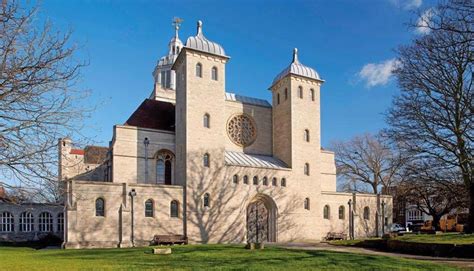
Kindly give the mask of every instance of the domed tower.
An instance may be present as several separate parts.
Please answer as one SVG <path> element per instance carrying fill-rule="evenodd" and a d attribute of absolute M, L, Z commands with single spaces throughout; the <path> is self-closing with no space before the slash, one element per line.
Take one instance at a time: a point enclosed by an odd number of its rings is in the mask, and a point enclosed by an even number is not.
<path fill-rule="evenodd" d="M 226 180 L 216 174 L 223 168 L 224 158 L 224 149 L 226 137 L 224 128 L 226 124 L 225 105 L 225 72 L 226 64 L 229 59 L 221 45 L 206 38 L 202 29 L 202 21 L 197 22 L 197 34 L 188 38 L 185 45 L 172 67 L 176 72 L 176 143 L 176 180 L 185 187 L 185 195 L 184 216 L 196 214 L 185 210 L 194 210 L 200 206 L 194 206 L 193 195 L 204 193 L 202 183 L 209 184 L 217 180 Z M 185 220 L 184 227 L 186 234 L 191 242 L 201 242 L 199 228 Z"/>
<path fill-rule="evenodd" d="M 179 34 L 178 33 L 181 22 L 182 24 L 182 19 L 178 18 L 173 19 L 173 24 L 175 28 L 175 35 L 170 41 L 168 45 L 169 50 L 167 55 L 160 58 L 153 72 L 154 82 L 154 89 L 150 97 L 152 99 L 170 102 L 175 102 L 176 77 L 175 72 L 171 68 L 183 46 L 183 44 L 179 38 Z"/>
<path fill-rule="evenodd" d="M 298 59 L 298 50 L 295 48 L 293 52 L 293 60 L 291 64 L 275 77 L 270 88 L 273 98 L 273 154 L 293 169 L 293 173 L 300 181 L 313 181 L 318 179 L 320 150 L 320 87 L 324 81 L 323 81 L 315 70 L 300 63 Z"/>

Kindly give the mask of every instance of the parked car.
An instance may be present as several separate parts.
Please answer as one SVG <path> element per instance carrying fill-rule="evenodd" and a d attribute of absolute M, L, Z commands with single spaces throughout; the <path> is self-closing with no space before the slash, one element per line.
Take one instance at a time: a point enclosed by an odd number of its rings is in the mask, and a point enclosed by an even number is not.
<path fill-rule="evenodd" d="M 390 227 L 390 232 L 397 233 L 402 233 L 406 232 L 406 228 L 399 224 L 392 224 L 391 229 Z"/>

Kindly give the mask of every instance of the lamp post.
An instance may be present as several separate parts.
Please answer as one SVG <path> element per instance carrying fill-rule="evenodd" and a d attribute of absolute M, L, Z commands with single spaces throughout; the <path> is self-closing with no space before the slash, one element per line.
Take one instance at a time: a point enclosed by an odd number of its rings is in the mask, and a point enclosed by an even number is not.
<path fill-rule="evenodd" d="M 349 210 L 349 239 L 353 240 L 353 237 L 354 239 L 352 228 L 353 230 L 353 223 L 352 206 L 352 201 L 350 198 L 348 202 Z"/>
<path fill-rule="evenodd" d="M 385 202 L 383 199 L 381 203 L 382 209 L 382 236 L 385 232 Z"/>
<path fill-rule="evenodd" d="M 148 183 L 148 150 L 149 140 L 146 136 L 144 140 L 143 144 L 144 142 L 145 152 L 145 183 Z"/>
<path fill-rule="evenodd" d="M 131 238 L 132 246 L 135 247 L 134 232 L 134 198 L 137 194 L 134 188 L 129 192 L 129 196 L 131 197 Z"/>

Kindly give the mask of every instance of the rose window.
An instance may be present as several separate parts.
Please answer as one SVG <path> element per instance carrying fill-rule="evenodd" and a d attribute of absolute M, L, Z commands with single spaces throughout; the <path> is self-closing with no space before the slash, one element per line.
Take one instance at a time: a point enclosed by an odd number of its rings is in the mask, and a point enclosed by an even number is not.
<path fill-rule="evenodd" d="M 227 125 L 227 132 L 229 137 L 234 144 L 241 146 L 248 146 L 252 144 L 255 139 L 257 134 L 255 125 L 253 120 L 250 116 L 243 114 L 233 116 L 228 122 Z"/>

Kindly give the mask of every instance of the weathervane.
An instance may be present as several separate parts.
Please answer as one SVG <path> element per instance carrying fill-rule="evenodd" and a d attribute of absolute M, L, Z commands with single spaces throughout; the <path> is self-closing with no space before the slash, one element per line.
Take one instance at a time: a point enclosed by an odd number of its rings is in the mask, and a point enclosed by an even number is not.
<path fill-rule="evenodd" d="M 175 27 L 175 29 L 176 33 L 175 31 L 176 39 L 178 36 L 178 31 L 181 24 L 184 20 L 183 19 L 178 17 L 174 17 L 172 23 Z"/>

